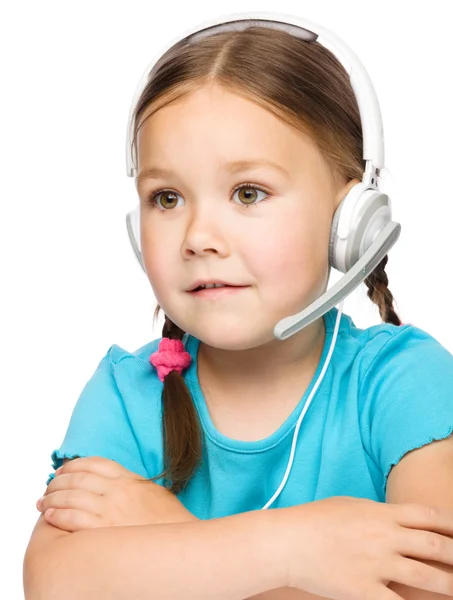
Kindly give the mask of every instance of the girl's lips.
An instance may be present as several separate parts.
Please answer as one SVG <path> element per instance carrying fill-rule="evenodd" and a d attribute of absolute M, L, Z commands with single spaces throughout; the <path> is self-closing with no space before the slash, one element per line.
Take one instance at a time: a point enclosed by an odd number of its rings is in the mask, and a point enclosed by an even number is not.
<path fill-rule="evenodd" d="M 213 299 L 215 298 L 233 294 L 238 293 L 242 290 L 246 289 L 251 286 L 226 286 L 219 288 L 208 288 L 202 289 L 198 291 L 194 291 L 188 292 L 195 297 L 204 298 L 208 298 Z"/>

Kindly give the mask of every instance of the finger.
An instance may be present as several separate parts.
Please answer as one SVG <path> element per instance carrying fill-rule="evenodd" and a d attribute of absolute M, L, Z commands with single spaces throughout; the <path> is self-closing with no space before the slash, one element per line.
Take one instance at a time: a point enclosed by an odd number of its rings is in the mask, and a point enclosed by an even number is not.
<path fill-rule="evenodd" d="M 82 489 L 89 492 L 100 495 L 104 495 L 108 493 L 109 481 L 112 478 L 108 478 L 92 473 L 80 471 L 78 472 L 60 474 L 50 482 L 43 496 L 44 497 L 54 492 L 66 489 Z"/>
<path fill-rule="evenodd" d="M 398 541 L 397 549 L 399 554 L 408 557 L 413 557 L 417 559 L 431 560 L 441 562 L 445 564 L 453 565 L 453 548 L 448 540 L 451 536 L 446 536 L 434 532 L 401 528 L 400 532 L 398 532 L 398 536 L 394 539 Z"/>
<path fill-rule="evenodd" d="M 453 511 L 442 507 L 425 505 L 413 503 L 406 504 L 395 504 L 393 509 L 397 517 L 398 522 L 401 526 L 413 529 L 420 529 L 437 532 L 446 535 L 453 536 Z M 387 504 L 384 506 L 392 506 L 392 504 Z"/>
<path fill-rule="evenodd" d="M 147 479 L 138 474 L 127 469 L 117 462 L 113 460 L 104 458 L 104 457 L 95 456 L 93 457 L 80 457 L 69 461 L 64 464 L 57 470 L 56 475 L 59 476 L 62 474 L 70 473 L 80 471 L 95 473 L 106 478 L 111 478 L 113 479 L 122 476 L 138 480 L 148 481 Z"/>
<path fill-rule="evenodd" d="M 93 473 L 108 478 L 115 478 L 124 474 L 125 469 L 118 463 L 112 460 L 97 456 L 92 457 L 82 457 L 71 460 L 62 465 L 58 471 L 57 476 L 63 474 L 81 471 Z"/>
<path fill-rule="evenodd" d="M 53 511 L 47 510 L 44 516 L 49 523 L 65 531 L 72 532 L 99 527 L 104 527 L 105 525 L 99 516 L 81 510 L 73 509 L 53 509 Z"/>
<path fill-rule="evenodd" d="M 63 490 L 49 494 L 42 499 L 42 503 L 39 511 L 44 512 L 50 508 L 63 509 L 75 509 L 84 511 L 100 517 L 104 514 L 105 504 L 105 497 L 82 490 Z"/>
<path fill-rule="evenodd" d="M 393 558 L 389 567 L 389 571 L 385 575 L 386 578 L 393 582 L 416 588 L 422 590 L 433 592 L 451 597 L 451 578 L 450 574 L 442 569 L 429 565 L 417 560 L 399 557 L 398 559 Z"/>

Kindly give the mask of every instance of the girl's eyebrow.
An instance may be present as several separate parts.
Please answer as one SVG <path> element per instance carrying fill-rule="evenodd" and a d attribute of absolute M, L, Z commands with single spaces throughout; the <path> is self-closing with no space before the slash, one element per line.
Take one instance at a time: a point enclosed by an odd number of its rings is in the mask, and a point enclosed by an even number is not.
<path fill-rule="evenodd" d="M 270 168 L 278 172 L 285 177 L 290 178 L 288 171 L 282 166 L 274 162 L 267 159 L 255 159 L 251 160 L 244 160 L 228 162 L 223 165 L 222 170 L 230 174 L 235 174 L 243 171 L 257 168 L 263 166 Z M 136 178 L 137 187 L 146 180 L 171 176 L 175 173 L 169 169 L 155 166 L 151 166 L 141 171 Z"/>

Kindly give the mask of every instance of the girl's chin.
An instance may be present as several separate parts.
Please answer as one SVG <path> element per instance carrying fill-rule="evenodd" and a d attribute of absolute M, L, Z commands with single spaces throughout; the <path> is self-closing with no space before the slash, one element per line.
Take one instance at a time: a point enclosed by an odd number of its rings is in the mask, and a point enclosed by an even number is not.
<path fill-rule="evenodd" d="M 200 322 L 191 335 L 199 340 L 205 345 L 219 350 L 232 351 L 243 351 L 252 349 L 270 342 L 274 339 L 273 330 L 268 332 L 261 330 L 254 335 L 243 323 L 229 326 L 227 322 L 223 323 L 221 328 L 217 322 L 211 327 L 204 327 Z"/>

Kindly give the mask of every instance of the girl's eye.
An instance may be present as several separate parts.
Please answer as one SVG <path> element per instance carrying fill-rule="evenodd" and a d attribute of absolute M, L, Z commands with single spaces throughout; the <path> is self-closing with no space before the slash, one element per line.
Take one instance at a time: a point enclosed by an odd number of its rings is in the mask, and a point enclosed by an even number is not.
<path fill-rule="evenodd" d="M 243 184 L 236 187 L 233 191 L 233 196 L 237 191 L 246 190 L 244 194 L 240 194 L 241 208 L 246 208 L 253 207 L 262 202 L 266 201 L 271 195 L 270 193 L 252 184 Z M 146 203 L 150 205 L 154 208 L 158 208 L 162 212 L 168 212 L 168 210 L 176 206 L 178 194 L 170 190 L 160 189 L 154 192 L 146 199 Z M 256 192 L 263 192 L 267 197 L 262 199 L 260 202 L 255 202 L 256 198 Z M 164 208 L 160 208 L 158 201 L 158 196 L 161 196 L 161 204 Z M 171 206 L 167 206 L 168 198 L 170 198 L 169 202 Z"/>
<path fill-rule="evenodd" d="M 240 192 L 238 196 L 240 198 L 241 208 L 245 208 L 254 207 L 261 202 L 265 201 L 270 197 L 270 193 L 252 184 L 243 184 L 233 189 L 233 195 L 238 191 Z M 259 202 L 255 202 L 257 192 L 261 192 L 267 196 L 264 198 Z M 241 190 L 245 190 L 245 194 L 241 194 Z M 242 204 L 243 200 L 246 204 Z"/>

